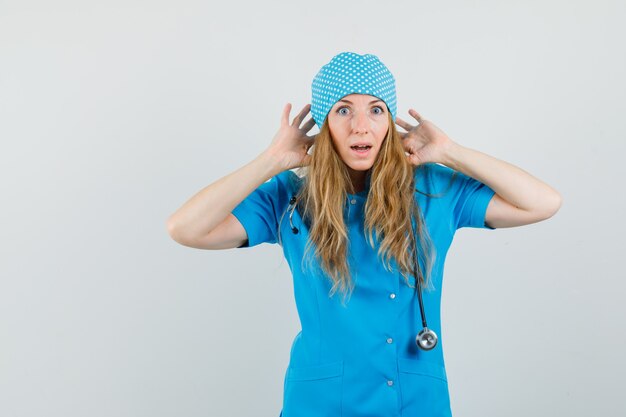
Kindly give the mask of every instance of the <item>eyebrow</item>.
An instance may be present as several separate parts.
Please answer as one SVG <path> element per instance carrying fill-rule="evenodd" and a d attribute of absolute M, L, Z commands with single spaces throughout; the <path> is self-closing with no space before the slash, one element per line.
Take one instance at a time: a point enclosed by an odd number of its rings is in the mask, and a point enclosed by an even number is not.
<path fill-rule="evenodd" d="M 345 103 L 354 104 L 351 101 L 343 99 L 339 100 L 341 102 L 347 102 Z M 368 104 L 372 104 L 380 101 L 382 102 L 382 100 L 378 99 L 374 100 L 373 100 Z"/>

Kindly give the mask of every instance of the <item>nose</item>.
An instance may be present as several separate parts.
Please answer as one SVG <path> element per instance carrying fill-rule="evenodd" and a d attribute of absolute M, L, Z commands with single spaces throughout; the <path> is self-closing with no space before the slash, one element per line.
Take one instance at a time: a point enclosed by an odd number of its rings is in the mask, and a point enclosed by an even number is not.
<path fill-rule="evenodd" d="M 367 133 L 369 125 L 369 123 L 366 112 L 356 112 L 355 116 L 353 118 L 353 128 L 356 134 L 357 133 Z"/>

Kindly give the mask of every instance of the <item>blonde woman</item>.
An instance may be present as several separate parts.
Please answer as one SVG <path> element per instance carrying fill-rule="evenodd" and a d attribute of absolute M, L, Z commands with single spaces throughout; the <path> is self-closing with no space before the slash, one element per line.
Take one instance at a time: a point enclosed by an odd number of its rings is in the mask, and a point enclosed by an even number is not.
<path fill-rule="evenodd" d="M 295 298 L 302 328 L 293 341 L 289 364 L 285 372 L 282 417 L 337 416 L 452 416 L 441 340 L 440 307 L 444 260 L 456 230 L 462 227 L 493 229 L 526 225 L 548 219 L 558 211 L 562 199 L 557 191 L 518 167 L 452 141 L 443 131 L 412 109 L 413 125 L 396 117 L 395 79 L 376 55 L 342 52 L 321 68 L 312 83 L 312 100 L 290 122 L 291 104 L 285 106 L 278 131 L 268 148 L 250 163 L 201 190 L 171 216 L 167 227 L 172 238 L 184 246 L 206 249 L 246 248 L 265 243 L 280 243 L 293 275 Z M 315 136 L 306 135 L 316 123 L 320 130 Z M 313 118 L 304 121 L 310 110 Z"/>

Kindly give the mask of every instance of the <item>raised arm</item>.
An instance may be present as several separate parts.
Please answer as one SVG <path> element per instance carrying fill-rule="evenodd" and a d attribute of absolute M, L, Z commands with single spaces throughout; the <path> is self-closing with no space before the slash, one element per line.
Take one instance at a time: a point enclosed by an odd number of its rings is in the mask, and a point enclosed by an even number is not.
<path fill-rule="evenodd" d="M 177 242 L 186 246 L 205 249 L 222 249 L 240 246 L 247 238 L 245 230 L 231 213 L 234 208 L 260 185 L 282 171 L 275 156 L 266 150 L 249 163 L 205 187 L 193 196 L 167 219 L 167 229 L 170 236 Z"/>
<path fill-rule="evenodd" d="M 419 123 L 416 127 L 397 117 L 395 122 L 408 132 L 402 134 L 405 148 L 408 153 L 407 158 L 415 165 L 427 162 L 441 163 L 472 178 L 490 187 L 495 193 L 486 209 L 485 224 L 494 228 L 504 228 L 531 224 L 550 218 L 558 211 L 562 203 L 562 197 L 555 189 L 521 169 L 509 163 L 478 151 L 464 147 L 451 140 L 445 133 L 430 121 L 422 118 L 413 108 L 408 111 Z"/>
<path fill-rule="evenodd" d="M 186 246 L 204 249 L 222 249 L 238 247 L 247 240 L 245 229 L 231 213 L 233 209 L 258 187 L 269 179 L 283 171 L 299 166 L 307 165 L 310 161 L 309 148 L 313 145 L 314 137 L 305 136 L 314 124 L 313 118 L 299 127 L 311 106 L 307 104 L 289 125 L 289 113 L 292 105 L 288 103 L 284 108 L 281 120 L 281 125 L 270 146 L 256 158 L 244 166 L 203 188 L 186 202 L 168 218 L 166 224 L 169 235 L 177 242 Z"/>
<path fill-rule="evenodd" d="M 494 228 L 503 228 L 520 226 L 540 222 L 553 216 L 560 209 L 562 202 L 562 197 L 555 189 L 522 169 L 512 164 L 476 150 L 465 147 L 455 143 L 446 153 L 446 158 L 443 163 L 451 168 L 475 179 L 487 185 L 496 192 L 487 207 L 485 218 L 485 223 Z"/>

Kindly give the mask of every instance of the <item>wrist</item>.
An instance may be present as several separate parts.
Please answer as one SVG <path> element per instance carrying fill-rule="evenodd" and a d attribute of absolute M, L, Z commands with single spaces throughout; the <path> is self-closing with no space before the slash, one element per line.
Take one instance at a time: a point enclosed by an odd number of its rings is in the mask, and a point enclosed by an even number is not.
<path fill-rule="evenodd" d="M 261 153 L 256 159 L 258 161 L 265 167 L 267 168 L 267 174 L 271 177 L 277 175 L 285 170 L 277 154 L 269 149 Z"/>
<path fill-rule="evenodd" d="M 451 168 L 458 171 L 459 164 L 464 147 L 456 142 L 450 141 L 448 145 L 444 148 L 444 152 L 442 154 L 442 164 Z"/>

